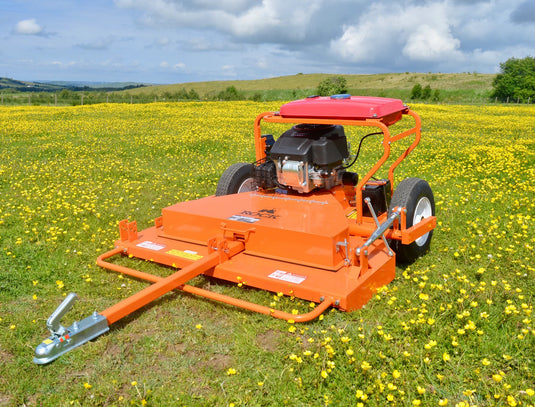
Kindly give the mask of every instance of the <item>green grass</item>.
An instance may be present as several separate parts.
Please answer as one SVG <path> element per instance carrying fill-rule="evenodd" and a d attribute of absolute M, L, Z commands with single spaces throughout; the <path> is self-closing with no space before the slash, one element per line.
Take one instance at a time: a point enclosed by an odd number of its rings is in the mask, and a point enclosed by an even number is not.
<path fill-rule="evenodd" d="M 535 331 L 533 320 L 534 293 L 535 147 L 535 108 L 527 106 L 412 106 L 422 116 L 423 141 L 398 170 L 397 177 L 416 176 L 429 180 L 435 194 L 438 222 L 430 252 L 410 266 L 398 266 L 396 280 L 378 292 L 364 308 L 355 312 L 328 311 L 321 320 L 295 325 L 174 291 L 112 326 L 110 332 L 42 367 L 32 364 L 33 350 L 47 335 L 46 320 L 68 292 L 77 292 L 80 299 L 61 323 L 67 326 L 144 288 L 145 283 L 96 268 L 95 257 L 113 247 L 119 219 L 136 219 L 141 228 L 149 227 L 162 208 L 176 202 L 212 194 L 222 171 L 233 162 L 253 160 L 252 123 L 257 113 L 280 108 L 280 103 L 236 102 L 93 106 L 53 108 L 23 107 L 0 109 L 0 292 L 0 405 L 68 406 L 73 405 L 292 405 L 437 405 L 446 398 L 449 406 L 534 405 Z M 200 277 L 191 284 L 289 311 L 310 309 L 308 302 Z M 367 140 L 356 168 L 361 174 L 377 153 L 377 140 Z M 148 262 L 134 262 L 139 269 L 164 275 L 172 271 Z M 359 136 L 350 132 L 353 147 Z M 133 260 L 121 259 L 121 264 L 132 264 Z"/>

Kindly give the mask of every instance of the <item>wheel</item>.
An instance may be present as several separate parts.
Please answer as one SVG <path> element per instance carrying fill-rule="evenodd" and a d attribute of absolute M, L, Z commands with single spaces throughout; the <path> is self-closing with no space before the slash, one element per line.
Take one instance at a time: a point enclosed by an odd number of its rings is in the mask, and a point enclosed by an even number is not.
<path fill-rule="evenodd" d="M 253 164 L 247 163 L 236 163 L 227 168 L 222 175 L 218 183 L 215 194 L 216 196 L 220 196 L 245 192 L 256 190 L 254 180 L 252 175 L 254 167 Z"/>
<path fill-rule="evenodd" d="M 393 195 L 389 209 L 390 214 L 396 206 L 404 207 L 407 209 L 406 216 L 406 227 L 409 228 L 426 218 L 435 215 L 435 206 L 434 197 L 430 186 L 426 181 L 418 178 L 408 178 L 400 182 Z M 398 240 L 391 241 L 391 245 L 396 254 L 398 261 L 405 263 L 410 263 L 429 250 L 431 242 L 433 231 L 430 231 L 409 244 L 405 245 Z"/>

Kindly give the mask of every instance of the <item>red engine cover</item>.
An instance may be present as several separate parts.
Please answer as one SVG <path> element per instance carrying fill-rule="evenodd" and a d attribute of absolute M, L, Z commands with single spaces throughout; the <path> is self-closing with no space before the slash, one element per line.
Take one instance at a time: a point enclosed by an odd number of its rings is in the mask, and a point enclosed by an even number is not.
<path fill-rule="evenodd" d="M 331 119 L 357 120 L 374 119 L 386 119 L 385 122 L 389 125 L 394 123 L 400 119 L 403 111 L 407 109 L 401 100 L 388 98 L 355 96 L 345 95 L 334 95 L 336 96 L 324 97 L 317 96 L 290 102 L 281 106 L 280 113 L 281 117 L 292 117 Z"/>

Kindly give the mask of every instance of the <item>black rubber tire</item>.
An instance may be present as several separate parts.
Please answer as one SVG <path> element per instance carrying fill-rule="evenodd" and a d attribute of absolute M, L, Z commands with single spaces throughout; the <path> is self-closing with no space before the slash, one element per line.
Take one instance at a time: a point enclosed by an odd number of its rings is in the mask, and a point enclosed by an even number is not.
<path fill-rule="evenodd" d="M 229 195 L 238 193 L 244 183 L 253 181 L 253 171 L 254 167 L 253 164 L 247 163 L 236 163 L 227 168 L 222 175 L 218 183 L 215 194 L 217 196 Z M 247 192 L 253 189 L 249 189 L 245 191 L 240 192 Z"/>
<path fill-rule="evenodd" d="M 434 197 L 430 186 L 426 181 L 418 178 L 407 178 L 400 182 L 394 192 L 389 208 L 390 214 L 396 206 L 406 207 L 407 211 L 406 216 L 406 225 L 408 229 L 419 222 L 415 217 L 415 211 L 418 207 L 418 211 L 416 218 L 421 215 L 421 219 L 435 215 L 435 206 Z M 430 247 L 433 231 L 431 231 L 409 244 L 405 245 L 398 240 L 394 240 L 390 241 L 392 248 L 396 253 L 397 262 L 406 263 L 411 263 L 428 251 Z M 423 209 L 425 216 L 421 214 Z"/>

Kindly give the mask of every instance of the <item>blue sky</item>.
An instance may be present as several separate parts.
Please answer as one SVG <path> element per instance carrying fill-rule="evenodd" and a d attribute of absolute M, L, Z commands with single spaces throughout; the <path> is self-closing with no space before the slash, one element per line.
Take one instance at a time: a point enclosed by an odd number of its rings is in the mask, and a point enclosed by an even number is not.
<path fill-rule="evenodd" d="M 469 72 L 493 73 L 499 71 L 499 63 L 513 57 L 535 56 L 535 0 L 315 0 L 108 0 L 71 1 L 61 0 L 30 0 L 10 1 L 0 0 L 0 76 L 23 80 L 126 81 L 153 83 L 177 83 L 193 81 L 266 78 L 301 73 Z"/>

